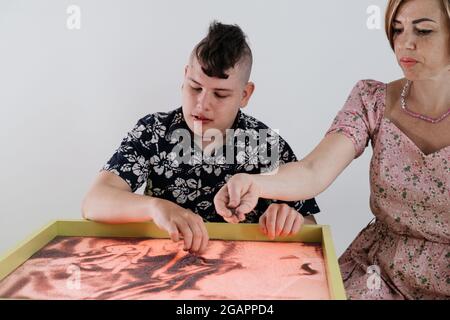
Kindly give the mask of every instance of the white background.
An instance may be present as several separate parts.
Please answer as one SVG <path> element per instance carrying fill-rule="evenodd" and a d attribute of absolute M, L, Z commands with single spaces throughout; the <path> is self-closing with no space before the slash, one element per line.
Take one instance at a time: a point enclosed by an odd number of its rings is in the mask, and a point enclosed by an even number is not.
<path fill-rule="evenodd" d="M 258 0 L 120 1 L 0 0 L 0 255 L 52 219 L 77 219 L 81 217 L 80 208 L 81 200 L 95 176 L 139 118 L 154 112 L 171 110 L 180 106 L 183 69 L 192 48 L 206 34 L 209 23 L 215 19 L 225 23 L 238 23 L 247 34 L 254 53 L 254 66 L 252 79 L 256 84 L 256 91 L 246 111 L 280 132 L 301 159 L 320 141 L 358 79 L 371 78 L 386 82 L 402 77 L 383 30 L 383 18 L 380 30 L 369 30 L 366 23 L 369 16 L 366 11 L 371 4 L 379 6 L 383 16 L 387 0 L 264 1 Z M 369 163 L 372 151 L 368 148 L 363 156 L 354 162 L 327 191 L 316 197 L 322 212 L 316 216 L 319 223 L 330 224 L 339 256 L 359 232 L 372 218 L 369 207 Z M 70 30 L 66 27 L 67 7 L 73 3 L 81 8 L 81 30 Z"/>

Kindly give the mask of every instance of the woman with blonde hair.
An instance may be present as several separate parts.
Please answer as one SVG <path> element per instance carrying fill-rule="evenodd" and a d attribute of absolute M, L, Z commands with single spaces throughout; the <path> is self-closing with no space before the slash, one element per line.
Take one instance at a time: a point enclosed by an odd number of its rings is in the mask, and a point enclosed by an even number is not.
<path fill-rule="evenodd" d="M 343 108 L 337 115 L 325 137 L 315 149 L 303 160 L 282 166 L 275 175 L 254 175 L 240 174 L 231 178 L 215 197 L 216 210 L 226 221 L 235 223 L 243 220 L 259 198 L 271 198 L 289 201 L 312 198 L 324 191 L 353 160 L 361 155 L 370 141 L 373 151 L 370 167 L 370 183 L 371 187 L 370 206 L 376 220 L 361 231 L 339 260 L 348 299 L 450 299 L 450 76 L 450 0 L 389 0 L 386 13 L 386 33 L 404 74 L 404 78 L 387 84 L 372 80 L 359 81 L 353 89 Z M 271 238 L 297 232 L 299 228 L 292 217 L 275 211 L 260 220 L 261 230 Z M 370 283 L 374 276 L 370 271 L 379 272 L 379 282 Z"/>

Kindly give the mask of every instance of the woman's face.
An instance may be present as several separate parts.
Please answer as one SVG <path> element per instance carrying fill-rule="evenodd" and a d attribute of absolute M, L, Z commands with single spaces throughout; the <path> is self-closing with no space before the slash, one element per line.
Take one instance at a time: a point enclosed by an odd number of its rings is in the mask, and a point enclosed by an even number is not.
<path fill-rule="evenodd" d="M 404 73 L 406 78 L 413 81 L 418 80 L 435 79 L 450 73 L 450 35 L 448 18 L 439 0 L 410 0 L 403 3 L 400 7 L 393 23 L 394 41 L 394 48 L 397 59 Z"/>

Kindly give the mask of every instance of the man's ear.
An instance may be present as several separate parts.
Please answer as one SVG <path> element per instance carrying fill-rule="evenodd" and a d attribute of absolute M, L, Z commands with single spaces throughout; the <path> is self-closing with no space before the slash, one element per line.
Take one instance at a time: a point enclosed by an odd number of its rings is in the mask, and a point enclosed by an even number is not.
<path fill-rule="evenodd" d="M 184 69 L 184 78 L 186 78 L 189 66 L 190 65 L 186 65 Z M 183 84 L 182 84 L 181 88 L 183 91 L 185 80 L 183 80 Z"/>
<path fill-rule="evenodd" d="M 255 84 L 252 82 L 248 82 L 244 88 L 242 98 L 240 104 L 241 108 L 245 108 L 247 105 L 255 89 Z"/>

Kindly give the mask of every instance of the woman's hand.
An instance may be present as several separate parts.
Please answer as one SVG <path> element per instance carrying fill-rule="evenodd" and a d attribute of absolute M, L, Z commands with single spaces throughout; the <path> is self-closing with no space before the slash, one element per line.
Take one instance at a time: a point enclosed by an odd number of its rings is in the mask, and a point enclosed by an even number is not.
<path fill-rule="evenodd" d="M 216 212 L 224 218 L 224 220 L 230 223 L 238 223 L 245 220 L 245 216 L 253 210 L 256 206 L 260 195 L 260 191 L 255 181 L 254 176 L 247 174 L 237 174 L 230 179 L 219 191 L 215 196 L 214 201 Z"/>

